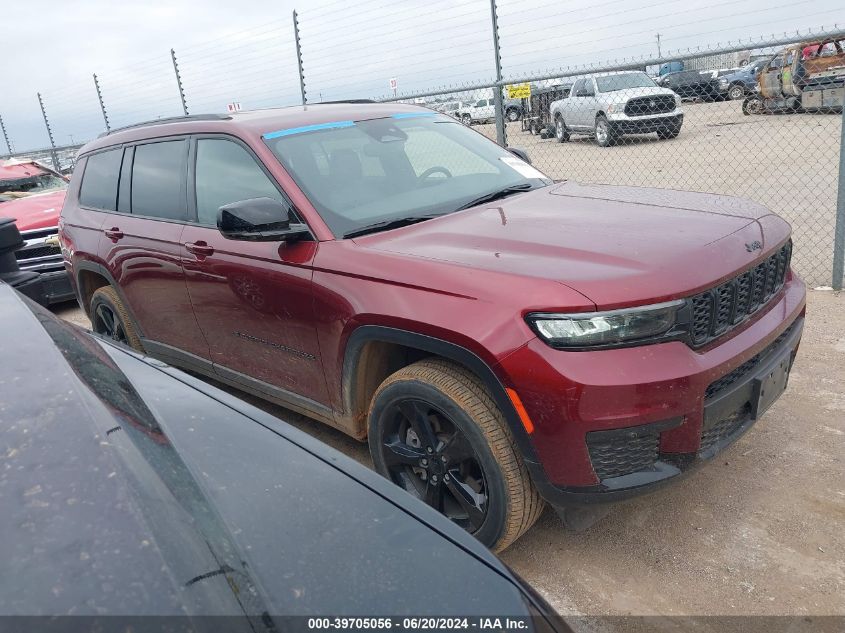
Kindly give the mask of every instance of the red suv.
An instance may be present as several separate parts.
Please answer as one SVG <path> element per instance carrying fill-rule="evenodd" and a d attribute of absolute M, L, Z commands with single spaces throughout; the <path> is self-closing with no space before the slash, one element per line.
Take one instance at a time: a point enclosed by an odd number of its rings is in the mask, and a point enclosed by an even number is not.
<path fill-rule="evenodd" d="M 95 330 L 160 359 L 283 405 L 368 442 L 377 470 L 500 551 L 533 525 L 547 500 L 571 525 L 582 521 L 591 506 L 649 491 L 715 455 L 747 430 L 784 390 L 803 329 L 805 285 L 790 269 L 790 228 L 784 220 L 751 201 L 700 193 L 554 182 L 529 163 L 448 117 L 414 106 L 358 102 L 162 120 L 109 133 L 82 148 L 61 216 L 60 236 L 67 269 Z"/>

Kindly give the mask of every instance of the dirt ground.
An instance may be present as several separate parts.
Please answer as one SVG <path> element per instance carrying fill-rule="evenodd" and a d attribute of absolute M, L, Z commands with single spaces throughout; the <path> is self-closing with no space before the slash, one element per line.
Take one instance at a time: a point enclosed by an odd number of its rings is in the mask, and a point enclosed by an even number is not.
<path fill-rule="evenodd" d="M 603 148 L 586 136 L 573 136 L 571 142 L 560 144 L 554 138 L 542 139 L 521 130 L 521 122 L 508 123 L 507 145 L 525 149 L 536 166 L 553 178 L 592 183 L 656 187 L 736 195 L 757 201 L 792 223 L 796 245 L 792 264 L 811 286 L 830 285 L 842 115 L 835 113 L 811 113 L 744 116 L 738 100 L 718 103 L 683 103 L 685 117 L 681 134 L 674 140 L 658 140 L 655 134 L 627 137 L 617 147 Z M 485 124 L 472 127 L 495 140 L 495 125 Z"/>
<path fill-rule="evenodd" d="M 543 594 L 562 615 L 845 615 L 845 294 L 809 292 L 806 328 L 787 392 L 745 436 L 708 465 L 669 488 L 619 506 L 587 532 L 575 533 L 563 528 L 554 512 L 548 508 L 535 527 L 502 555 L 504 560 Z M 366 446 L 294 413 L 247 396 L 250 401 L 360 461 L 371 466 Z M 87 319 L 75 304 L 65 304 L 55 310 L 61 317 L 87 327 Z"/>

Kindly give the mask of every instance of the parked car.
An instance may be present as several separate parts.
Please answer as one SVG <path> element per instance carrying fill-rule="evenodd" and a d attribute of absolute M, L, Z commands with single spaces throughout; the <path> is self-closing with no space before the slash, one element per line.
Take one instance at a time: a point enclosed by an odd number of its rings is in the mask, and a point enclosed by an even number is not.
<path fill-rule="evenodd" d="M 763 59 L 752 62 L 732 73 L 720 76 L 717 80 L 717 87 L 720 95 L 727 99 L 734 100 L 742 99 L 756 90 L 757 82 L 757 76 L 761 69 L 767 65 L 769 59 Z"/>
<path fill-rule="evenodd" d="M 98 331 L 164 360 L 291 408 L 368 442 L 377 471 L 448 516 L 493 549 L 501 550 L 532 526 L 548 500 L 569 524 L 585 517 L 577 508 L 642 494 L 712 457 L 747 430 L 783 390 L 803 325 L 805 286 L 790 270 L 790 226 L 759 204 L 712 194 L 558 183 L 489 139 L 439 113 L 411 105 L 348 103 L 164 120 L 113 132 L 82 147 L 62 216 L 60 238 L 78 298 Z M 636 97 L 615 100 L 601 80 L 599 97 L 626 108 Z M 630 89 L 650 99 L 673 94 L 645 86 Z M 672 122 L 675 110 L 651 118 Z"/>
<path fill-rule="evenodd" d="M 459 112 L 469 106 L 466 102 L 458 101 L 451 101 L 441 104 L 437 109 L 442 113 L 457 119 L 459 118 Z"/>
<path fill-rule="evenodd" d="M 691 101 L 695 100 L 706 101 L 716 101 L 719 97 L 718 80 L 713 78 L 712 73 L 708 71 L 691 70 L 671 73 L 658 78 L 657 83 L 661 87 L 670 89 L 683 100 Z"/>
<path fill-rule="evenodd" d="M 379 621 L 402 616 L 515 616 L 538 631 L 570 630 L 542 598 L 467 533 L 361 465 L 281 421 L 208 384 L 63 321 L 0 283 L 2 382 L 16 387 L 2 391 L 3 497 L 0 590 L 0 616 L 196 616 L 227 615 L 226 630 L 277 631 L 289 628 L 275 616 L 357 616 Z M 389 627 L 361 624 L 356 629 Z"/>
<path fill-rule="evenodd" d="M 475 123 L 483 123 L 495 120 L 495 98 L 484 98 L 464 105 L 452 115 L 466 125 L 471 125 Z M 504 98 L 503 105 L 506 120 L 513 122 L 518 121 L 523 115 L 523 108 L 521 100 Z"/>
<path fill-rule="evenodd" d="M 669 139 L 677 137 L 683 124 L 683 113 L 680 108 L 680 99 L 668 89 L 657 87 L 652 79 L 643 72 L 603 73 L 576 80 L 568 96 L 550 104 L 550 117 L 554 121 L 556 138 L 560 142 L 567 142 L 572 134 L 591 134 L 601 147 L 614 146 L 625 134 L 642 134 L 656 132 L 660 139 Z"/>
<path fill-rule="evenodd" d="M 44 293 L 41 300 L 47 304 L 74 299 L 74 293 L 67 275 L 58 242 L 58 219 L 64 201 L 68 179 L 43 165 L 30 161 L 15 160 L 0 163 L 0 215 L 14 219 L 25 241 L 24 247 L 15 253 L 21 270 L 41 273 L 44 284 Z"/>

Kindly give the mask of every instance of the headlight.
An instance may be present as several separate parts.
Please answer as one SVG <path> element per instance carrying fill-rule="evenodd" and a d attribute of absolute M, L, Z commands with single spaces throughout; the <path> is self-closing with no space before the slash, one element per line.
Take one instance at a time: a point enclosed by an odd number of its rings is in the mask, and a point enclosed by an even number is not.
<path fill-rule="evenodd" d="M 633 308 L 595 313 L 559 314 L 555 313 L 532 313 L 526 317 L 529 324 L 544 341 L 553 347 L 570 348 L 581 348 L 589 346 L 611 346 L 651 338 L 665 334 L 671 330 L 675 324 L 678 310 L 686 304 L 683 300 Z"/>

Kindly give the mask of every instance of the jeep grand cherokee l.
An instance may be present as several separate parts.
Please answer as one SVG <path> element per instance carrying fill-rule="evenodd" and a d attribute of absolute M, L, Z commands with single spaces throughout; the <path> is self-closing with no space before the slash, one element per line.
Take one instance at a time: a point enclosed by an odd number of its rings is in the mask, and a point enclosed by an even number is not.
<path fill-rule="evenodd" d="M 554 182 L 528 163 L 447 116 L 409 105 L 350 103 L 163 120 L 110 133 L 82 148 L 61 218 L 62 249 L 80 302 L 96 331 L 163 360 L 299 411 L 368 442 L 377 471 L 463 526 L 490 547 L 501 550 L 533 525 L 547 500 L 567 520 L 584 515 L 572 509 L 624 498 L 653 489 L 716 454 L 747 430 L 784 390 L 803 326 L 805 285 L 790 269 L 790 226 L 755 202 L 709 194 Z"/>

